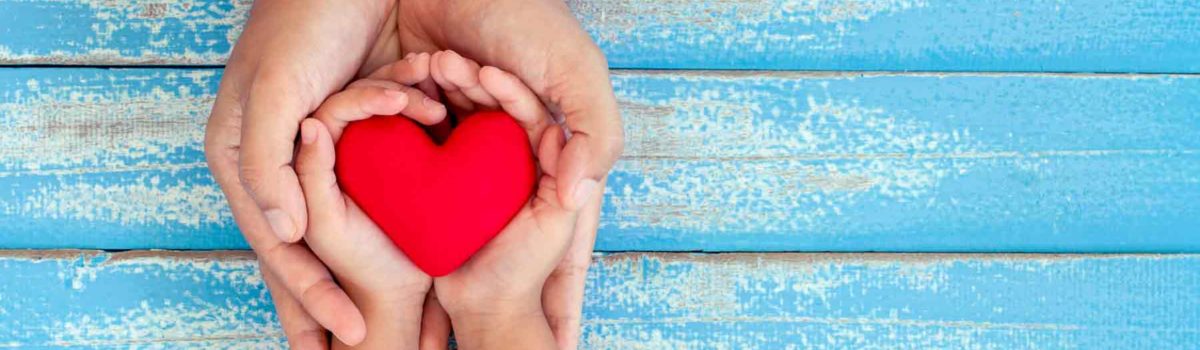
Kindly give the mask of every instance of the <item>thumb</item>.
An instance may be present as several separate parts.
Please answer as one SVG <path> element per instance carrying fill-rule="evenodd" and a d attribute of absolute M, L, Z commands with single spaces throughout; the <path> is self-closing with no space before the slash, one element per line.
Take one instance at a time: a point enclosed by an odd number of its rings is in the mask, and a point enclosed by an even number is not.
<path fill-rule="evenodd" d="M 239 178 L 242 185 L 258 205 L 277 237 L 284 242 L 296 242 L 301 238 L 308 222 L 305 202 L 296 173 L 292 167 L 294 144 L 300 122 L 309 111 L 305 107 L 305 101 L 287 89 L 272 89 L 273 83 L 259 83 L 252 86 L 242 124 L 241 146 L 239 157 Z"/>
<path fill-rule="evenodd" d="M 555 233 L 555 235 L 542 238 L 556 246 L 560 246 L 564 249 L 571 241 L 576 223 L 581 211 L 582 205 L 572 208 L 560 199 L 559 194 L 563 192 L 558 187 L 559 179 L 554 178 L 547 169 L 555 166 L 555 160 L 561 158 L 560 151 L 563 147 L 564 135 L 560 128 L 555 125 L 546 129 L 538 151 L 539 162 L 545 174 L 542 178 L 532 208 L 543 232 Z M 576 190 L 581 198 L 585 203 L 600 195 L 599 183 L 593 179 L 585 177 L 579 180 Z M 562 256 L 558 256 L 553 261 L 557 261 Z"/>
<path fill-rule="evenodd" d="M 587 203 L 589 195 L 607 175 L 623 151 L 624 141 L 622 122 L 606 65 L 602 55 L 591 64 L 585 66 L 568 81 L 558 85 L 562 89 L 554 92 L 557 98 L 551 98 L 564 114 L 567 139 L 552 173 L 557 179 L 558 198 L 568 208 L 577 210 Z"/>

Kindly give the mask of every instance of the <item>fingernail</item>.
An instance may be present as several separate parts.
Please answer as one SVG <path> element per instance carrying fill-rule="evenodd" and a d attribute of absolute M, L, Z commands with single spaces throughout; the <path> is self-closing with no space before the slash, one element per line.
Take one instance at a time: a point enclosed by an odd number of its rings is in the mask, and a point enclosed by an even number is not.
<path fill-rule="evenodd" d="M 424 97 L 422 102 L 426 108 L 435 109 L 442 107 L 439 103 L 428 97 Z"/>
<path fill-rule="evenodd" d="M 596 181 L 592 179 L 584 179 L 576 186 L 573 196 L 575 204 L 575 208 L 581 208 L 586 205 L 593 195 L 598 185 Z"/>
<path fill-rule="evenodd" d="M 276 236 L 285 242 L 289 242 L 294 234 L 295 228 L 289 215 L 279 209 L 268 209 L 264 214 Z"/>
<path fill-rule="evenodd" d="M 302 144 L 312 144 L 316 137 L 315 132 L 315 127 L 309 123 L 301 123 L 301 138 Z"/>

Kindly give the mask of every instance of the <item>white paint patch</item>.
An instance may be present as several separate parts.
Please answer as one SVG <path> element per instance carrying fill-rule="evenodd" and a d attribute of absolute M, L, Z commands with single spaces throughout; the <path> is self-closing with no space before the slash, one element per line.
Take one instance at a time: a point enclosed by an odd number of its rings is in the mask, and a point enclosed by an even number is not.
<path fill-rule="evenodd" d="M 156 177 L 134 183 L 106 184 L 64 183 L 42 187 L 29 196 L 15 200 L 0 197 L 0 210 L 6 214 L 32 218 L 64 219 L 114 223 L 125 225 L 165 225 L 195 228 L 209 224 L 222 224 L 232 222 L 232 214 L 226 203 L 224 195 L 216 185 L 200 185 L 180 182 L 167 184 L 156 184 Z"/>
<path fill-rule="evenodd" d="M 0 348 L 53 347 L 116 348 L 195 348 L 284 349 L 283 335 L 255 261 L 250 253 L 209 252 L 203 253 L 134 252 L 112 254 L 92 251 L 55 251 L 43 252 L 19 251 L 14 255 L 0 256 L 0 265 L 20 271 L 45 271 L 48 263 L 61 282 L 43 282 L 51 290 L 30 292 L 13 283 L 0 283 L 0 294 L 16 297 L 10 305 L 19 316 L 16 320 L 6 320 L 8 326 L 16 326 L 8 343 L 0 343 Z M 17 273 L 15 281 L 53 279 L 54 275 L 39 277 Z"/>
<path fill-rule="evenodd" d="M 70 13 L 82 12 L 91 15 L 90 20 L 59 22 L 57 28 L 38 28 L 54 30 L 76 29 L 86 23 L 90 34 L 82 37 L 69 37 L 53 44 L 71 48 L 49 52 L 16 52 L 10 47 L 0 46 L 0 64 L 223 64 L 249 15 L 252 0 L 239 0 L 215 2 L 173 2 L 130 0 L 87 0 L 83 1 L 44 1 L 60 8 L 49 7 L 46 11 Z M 139 48 L 136 55 L 118 50 L 127 47 Z M 173 47 L 184 47 L 181 52 Z M 172 30 L 163 30 L 170 26 Z"/>
<path fill-rule="evenodd" d="M 282 349 L 283 334 L 272 313 L 241 305 L 210 305 L 197 303 L 193 300 L 167 300 L 155 306 L 145 301 L 137 307 L 123 309 L 113 314 L 90 314 L 74 317 L 55 323 L 53 337 L 46 345 L 55 346 L 82 346 L 108 347 L 119 346 L 159 348 L 168 347 L 204 348 L 208 346 L 216 346 L 255 349 Z"/>
<path fill-rule="evenodd" d="M 215 345 L 255 348 L 278 348 L 284 335 L 270 306 L 269 296 L 262 287 L 262 281 L 253 260 L 192 259 L 169 257 L 140 257 L 120 260 L 85 260 L 70 272 L 72 288 L 87 296 L 87 285 L 96 279 L 98 275 L 106 275 L 105 283 L 114 283 L 110 278 L 112 274 L 129 274 L 156 279 L 175 281 L 182 279 L 226 289 L 231 293 L 256 295 L 249 302 L 235 304 L 219 303 L 192 295 L 188 292 L 178 295 L 148 298 L 135 307 L 122 308 L 111 313 L 89 313 L 69 316 L 54 322 L 49 346 L 160 346 L 166 344 L 199 348 Z"/>
<path fill-rule="evenodd" d="M 149 76 L 121 76 L 132 83 L 139 79 L 164 79 L 163 86 L 154 88 L 148 93 L 133 93 L 122 87 L 122 82 L 104 81 L 111 78 L 103 75 L 80 75 L 80 82 L 49 81 L 31 84 L 40 88 L 30 90 L 31 96 L 6 95 L 0 106 L 0 121 L 7 131 L 0 134 L 0 165 L 11 170 L 35 170 L 74 168 L 105 168 L 110 170 L 164 163 L 164 158 L 179 151 L 202 152 L 205 124 L 214 96 L 192 96 L 188 88 L 181 87 L 173 91 L 166 91 L 179 76 L 173 72 Z M 206 71 L 187 74 L 206 74 L 210 80 L 216 72 Z"/>
<path fill-rule="evenodd" d="M 902 310 L 857 310 L 849 314 L 876 313 L 876 317 L 852 318 L 834 318 L 823 316 L 830 310 L 844 309 L 845 305 L 833 305 L 832 296 L 845 297 L 847 293 L 874 293 L 876 288 L 899 291 L 924 291 L 936 293 L 950 282 L 949 267 L 969 261 L 950 259 L 915 260 L 911 259 L 859 259 L 860 255 L 778 254 L 736 254 L 702 255 L 667 254 L 620 254 L 596 260 L 590 277 L 585 309 L 614 310 L 631 316 L 585 320 L 585 342 L 587 348 L 610 349 L 724 348 L 735 349 L 755 347 L 770 339 L 757 339 L 744 333 L 722 328 L 722 325 L 742 324 L 748 326 L 758 322 L 792 324 L 795 332 L 802 334 L 801 326 L 812 324 L 842 333 L 841 337 L 862 338 L 874 328 L 891 325 L 946 326 L 948 322 L 901 319 Z M 714 325 L 713 335 L 736 332 L 717 338 L 702 334 L 681 333 L 693 339 L 681 339 L 679 334 L 663 334 L 671 330 L 705 329 L 702 324 Z M 971 323 L 960 325 L 968 328 L 991 326 Z"/>
<path fill-rule="evenodd" d="M 171 281 L 188 280 L 222 285 L 242 293 L 259 289 L 264 284 L 255 260 L 247 258 L 230 258 L 226 256 L 208 257 L 197 254 L 174 256 L 170 255 L 158 256 L 154 255 L 126 256 L 134 253 L 114 254 L 104 253 L 102 254 L 82 254 L 69 269 L 60 270 L 59 278 L 65 282 L 69 282 L 73 289 L 84 290 L 101 275 L 117 273 L 124 273 Z M 260 305 L 256 300 L 247 305 L 254 306 Z"/>
<path fill-rule="evenodd" d="M 927 196 L 945 177 L 966 174 L 975 158 L 954 156 L 975 153 L 979 148 L 967 129 L 934 131 L 919 119 L 892 115 L 887 111 L 830 95 L 823 91 L 803 91 L 794 85 L 777 85 L 781 80 L 730 80 L 700 78 L 671 82 L 681 90 L 664 100 L 639 97 L 637 89 L 621 88 L 622 111 L 626 121 L 627 147 L 625 157 L 614 169 L 616 176 L 626 176 L 641 181 L 608 189 L 608 198 L 615 210 L 602 224 L 621 228 L 652 227 L 707 232 L 812 232 L 823 228 L 820 219 L 838 215 L 867 195 L 898 203 L 933 200 Z M 619 87 L 624 80 L 646 78 L 616 78 Z M 912 155 L 944 155 L 926 157 Z"/>
<path fill-rule="evenodd" d="M 0 133 L 0 176 L 51 175 L 56 177 L 27 183 L 21 195 L 0 197 L 0 212 L 23 217 L 78 220 L 136 225 L 180 226 L 195 228 L 207 224 L 231 223 L 231 214 L 220 191 L 215 185 L 197 183 L 202 177 L 174 175 L 204 167 L 202 159 L 204 128 L 214 96 L 191 86 L 203 86 L 215 79 L 216 70 L 195 71 L 162 71 L 111 75 L 87 71 L 26 82 L 27 91 L 7 92 L 0 106 L 0 122 L 7 132 Z M 132 90 L 127 86 L 156 83 L 151 89 Z M 98 176 L 76 177 L 58 177 L 94 173 Z"/>
<path fill-rule="evenodd" d="M 816 50 L 832 50 L 841 48 L 843 39 L 854 34 L 854 24 L 869 21 L 874 17 L 927 6 L 924 0 L 884 0 L 872 1 L 850 0 L 761 0 L 739 1 L 635 0 L 611 1 L 567 1 L 570 7 L 583 24 L 600 42 L 618 45 L 641 45 L 652 47 L 659 45 L 683 45 L 722 48 L 736 48 L 755 53 L 769 52 L 780 47 L 806 48 Z"/>

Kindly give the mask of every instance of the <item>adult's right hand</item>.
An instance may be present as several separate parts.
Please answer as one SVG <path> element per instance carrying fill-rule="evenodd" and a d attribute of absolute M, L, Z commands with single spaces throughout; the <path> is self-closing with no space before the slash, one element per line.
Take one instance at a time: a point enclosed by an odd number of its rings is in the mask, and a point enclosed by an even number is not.
<path fill-rule="evenodd" d="M 362 341 L 366 331 L 362 314 L 333 279 L 325 266 L 300 239 L 308 226 L 304 198 L 292 165 L 294 143 L 300 122 L 328 96 L 364 70 L 363 63 L 374 51 L 385 50 L 397 40 L 380 32 L 394 33 L 394 0 L 332 1 L 305 0 L 259 0 L 254 3 L 249 20 L 229 59 L 206 131 L 205 150 L 209 166 L 231 206 L 236 222 L 250 245 L 258 255 L 264 278 L 275 302 L 284 331 L 292 348 L 327 349 L 326 328 L 347 345 Z"/>

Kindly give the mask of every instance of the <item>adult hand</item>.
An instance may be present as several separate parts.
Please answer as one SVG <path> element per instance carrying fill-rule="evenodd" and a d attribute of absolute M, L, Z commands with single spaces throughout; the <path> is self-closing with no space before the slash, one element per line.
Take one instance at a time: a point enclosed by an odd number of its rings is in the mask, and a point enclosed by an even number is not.
<path fill-rule="evenodd" d="M 383 43 L 394 41 L 395 26 L 386 24 L 395 18 L 394 0 L 336 1 L 302 0 L 259 0 L 254 3 L 250 18 L 228 62 L 206 131 L 205 150 L 209 166 L 231 206 L 234 217 L 248 242 L 258 255 L 264 278 L 275 302 L 284 331 L 292 348 L 327 349 L 326 328 L 346 344 L 356 344 L 363 339 L 365 331 L 363 316 L 331 276 L 328 270 L 303 243 L 296 243 L 307 229 L 306 208 L 296 174 L 292 169 L 293 145 L 300 122 L 334 91 L 339 90 L 353 77 L 361 73 L 364 60 Z"/>
<path fill-rule="evenodd" d="M 365 331 L 361 314 L 333 281 L 327 269 L 299 240 L 307 225 L 307 214 L 295 172 L 290 168 L 294 142 L 300 121 L 317 107 L 323 99 L 349 81 L 412 52 L 456 49 L 484 62 L 515 73 L 548 106 L 564 116 L 572 136 L 556 161 L 558 198 L 569 206 L 588 195 L 582 183 L 599 184 L 623 149 L 621 125 L 604 58 L 563 4 L 555 0 L 471 0 L 453 1 L 417 0 L 398 3 L 394 0 L 344 2 L 259 0 L 229 61 L 206 133 L 206 152 L 211 170 L 230 202 L 237 223 L 263 264 L 265 279 L 278 308 L 280 318 L 291 345 L 296 348 L 325 348 L 324 326 L 349 345 L 361 340 Z M 594 198 L 579 215 L 570 249 L 545 284 L 542 302 L 561 347 L 574 348 L 578 340 L 583 286 L 599 215 L 599 198 Z M 461 101 L 474 88 L 467 84 L 447 96 Z"/>

